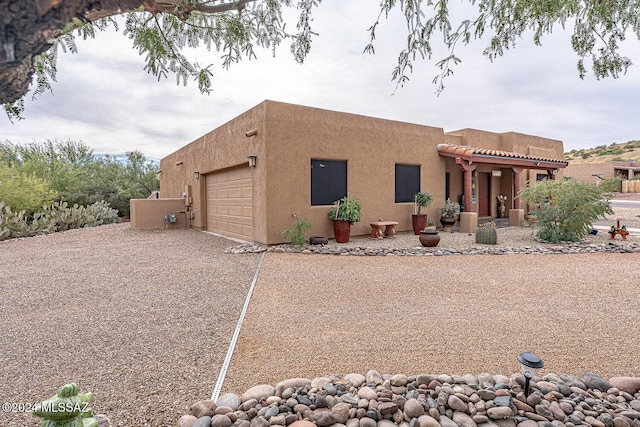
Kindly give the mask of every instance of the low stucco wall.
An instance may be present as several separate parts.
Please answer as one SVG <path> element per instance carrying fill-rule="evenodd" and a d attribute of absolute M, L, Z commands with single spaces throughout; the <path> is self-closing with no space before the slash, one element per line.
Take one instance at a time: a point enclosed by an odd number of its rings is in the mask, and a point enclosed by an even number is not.
<path fill-rule="evenodd" d="M 183 198 L 173 198 L 171 199 L 130 199 L 130 227 L 134 229 L 160 229 L 165 228 L 169 229 L 176 228 L 187 228 L 187 215 L 185 211 L 185 204 Z M 176 212 L 177 223 L 165 223 L 164 216 L 171 212 Z"/>

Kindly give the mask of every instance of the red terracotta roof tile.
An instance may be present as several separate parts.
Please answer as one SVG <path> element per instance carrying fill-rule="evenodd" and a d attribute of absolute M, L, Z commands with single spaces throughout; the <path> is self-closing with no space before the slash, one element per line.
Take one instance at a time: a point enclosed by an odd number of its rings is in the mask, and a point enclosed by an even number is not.
<path fill-rule="evenodd" d="M 438 152 L 447 153 L 468 157 L 473 157 L 474 155 L 481 156 L 488 156 L 505 157 L 517 159 L 548 162 L 559 163 L 564 163 L 569 163 L 561 159 L 556 159 L 526 154 L 483 148 L 443 143 L 437 145 Z"/>

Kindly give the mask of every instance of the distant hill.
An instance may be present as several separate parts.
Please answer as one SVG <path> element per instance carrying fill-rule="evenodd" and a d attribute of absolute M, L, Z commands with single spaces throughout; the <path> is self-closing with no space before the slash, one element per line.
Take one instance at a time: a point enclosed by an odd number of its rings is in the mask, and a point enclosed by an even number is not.
<path fill-rule="evenodd" d="M 623 143 L 613 143 L 607 146 L 604 145 L 589 149 L 572 150 L 569 152 L 565 153 L 565 159 L 571 164 L 597 163 L 615 161 L 640 161 L 640 141 L 636 140 Z"/>

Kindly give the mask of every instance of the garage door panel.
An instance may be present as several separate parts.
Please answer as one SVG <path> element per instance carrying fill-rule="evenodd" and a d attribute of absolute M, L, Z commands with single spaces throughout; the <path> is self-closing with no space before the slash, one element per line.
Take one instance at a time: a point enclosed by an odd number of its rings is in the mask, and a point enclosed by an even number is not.
<path fill-rule="evenodd" d="M 228 198 L 232 199 L 237 198 L 242 199 L 243 195 L 243 188 L 234 188 L 228 190 Z"/>
<path fill-rule="evenodd" d="M 240 168 L 206 175 L 207 217 L 207 229 L 219 233 L 248 240 L 253 240 L 252 182 L 252 170 L 248 167 Z"/>

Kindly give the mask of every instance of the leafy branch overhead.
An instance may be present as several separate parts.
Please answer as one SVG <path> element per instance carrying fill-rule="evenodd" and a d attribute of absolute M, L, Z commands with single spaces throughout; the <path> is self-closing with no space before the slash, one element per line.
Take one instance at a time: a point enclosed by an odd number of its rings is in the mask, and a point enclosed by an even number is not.
<path fill-rule="evenodd" d="M 34 97 L 48 90 L 56 77 L 56 63 L 59 50 L 76 52 L 74 37 L 93 38 L 98 31 L 121 26 L 124 34 L 145 59 L 145 69 L 159 78 L 174 75 L 178 84 L 194 80 L 203 94 L 212 90 L 212 65 L 204 66 L 187 57 L 188 49 L 202 46 L 220 53 L 221 64 L 224 69 L 244 58 L 256 58 L 255 47 L 266 48 L 273 52 L 286 39 L 296 60 L 302 63 L 310 51 L 312 38 L 317 35 L 312 29 L 313 13 L 322 0 L 72 0 L 68 1 L 46 0 L 27 2 L 20 0 L 0 0 L 0 14 L 4 19 L 4 27 L 0 34 L 0 102 L 11 117 L 18 117 L 23 110 L 23 98 L 35 80 Z M 577 55 L 577 70 L 581 78 L 587 74 L 585 62 L 591 62 L 595 78 L 618 77 L 627 71 L 632 61 L 621 53 L 621 44 L 630 34 L 640 38 L 640 3 L 628 0 L 567 0 L 559 1 L 537 0 L 473 0 L 452 3 L 447 0 L 381 0 L 378 17 L 368 31 L 370 40 L 363 51 L 374 54 L 377 29 L 395 11 L 401 12 L 406 22 L 406 47 L 400 51 L 390 77 L 400 86 L 408 81 L 416 60 L 432 59 L 434 43 L 441 43 L 448 49 L 443 58 L 435 58 L 440 74 L 433 79 L 437 91 L 443 90 L 445 80 L 461 60 L 456 53 L 457 46 L 485 37 L 489 39 L 483 53 L 491 60 L 514 48 L 521 37 L 531 34 L 536 44 L 540 45 L 543 36 L 552 32 L 555 26 L 572 28 L 571 43 Z M 288 10 L 295 11 L 294 23 L 287 24 Z M 452 15 L 468 14 L 454 21 Z M 457 8 L 453 14 L 449 6 Z"/>

